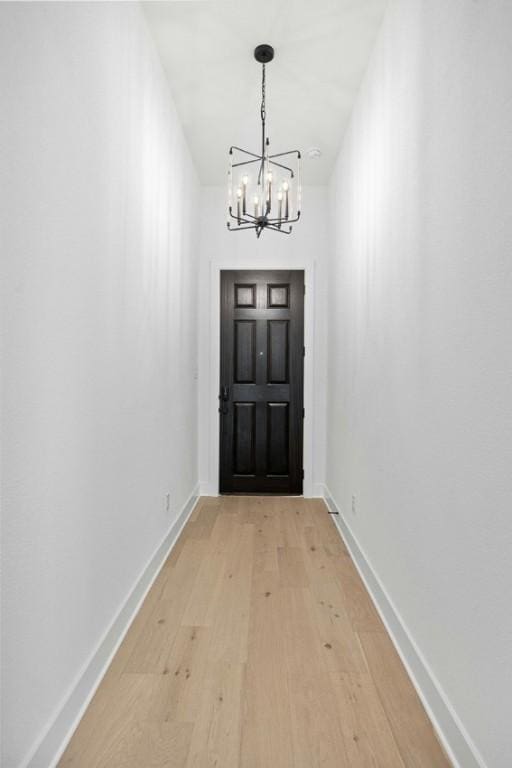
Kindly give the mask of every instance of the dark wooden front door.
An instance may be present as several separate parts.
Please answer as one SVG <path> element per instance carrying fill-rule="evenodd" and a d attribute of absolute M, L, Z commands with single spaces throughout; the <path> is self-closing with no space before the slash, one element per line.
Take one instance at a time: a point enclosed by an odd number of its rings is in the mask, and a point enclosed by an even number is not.
<path fill-rule="evenodd" d="M 220 493 L 266 493 L 301 494 L 303 475 L 303 443 L 304 271 L 221 271 L 221 309 L 220 442 Z"/>

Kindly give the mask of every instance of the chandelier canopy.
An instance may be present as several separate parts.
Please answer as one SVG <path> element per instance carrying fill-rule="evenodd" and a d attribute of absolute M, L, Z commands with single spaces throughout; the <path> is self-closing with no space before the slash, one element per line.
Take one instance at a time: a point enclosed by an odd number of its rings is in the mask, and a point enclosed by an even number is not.
<path fill-rule="evenodd" d="M 251 229 L 255 231 L 258 239 L 265 228 L 288 235 L 292 232 L 292 223 L 299 220 L 301 205 L 301 153 L 297 149 L 276 154 L 269 154 L 269 139 L 266 135 L 265 82 L 265 66 L 274 58 L 274 49 L 268 44 L 257 45 L 254 54 L 255 60 L 262 64 L 262 96 L 260 112 L 262 137 L 260 155 L 231 145 L 229 152 L 228 188 L 228 207 L 227 228 L 233 232 Z"/>

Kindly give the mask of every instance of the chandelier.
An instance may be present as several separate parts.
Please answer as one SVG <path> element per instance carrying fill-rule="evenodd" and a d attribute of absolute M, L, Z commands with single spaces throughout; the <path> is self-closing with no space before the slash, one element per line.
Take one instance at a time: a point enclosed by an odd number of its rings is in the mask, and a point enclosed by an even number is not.
<path fill-rule="evenodd" d="M 265 66 L 274 58 L 274 49 L 268 43 L 255 47 L 254 57 L 262 66 L 262 96 L 260 112 L 261 120 L 261 153 L 257 154 L 232 145 L 229 151 L 228 189 L 228 211 L 227 228 L 233 232 L 254 229 L 258 239 L 265 228 L 288 235 L 292 232 L 292 223 L 299 220 L 301 205 L 301 175 L 300 171 L 301 155 L 300 151 L 296 150 L 269 155 L 269 139 L 266 135 L 265 83 Z"/>

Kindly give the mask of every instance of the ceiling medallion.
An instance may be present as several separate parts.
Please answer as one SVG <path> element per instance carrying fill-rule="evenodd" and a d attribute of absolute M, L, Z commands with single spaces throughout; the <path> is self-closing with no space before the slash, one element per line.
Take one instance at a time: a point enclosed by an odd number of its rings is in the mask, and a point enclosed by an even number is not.
<path fill-rule="evenodd" d="M 260 111 L 262 136 L 261 155 L 233 146 L 229 149 L 228 192 L 228 213 L 227 228 L 233 232 L 251 229 L 255 231 L 258 239 L 265 228 L 288 235 L 292 232 L 292 223 L 299 220 L 301 205 L 301 176 L 300 172 L 301 152 L 296 150 L 269 155 L 269 139 L 266 134 L 265 87 L 265 66 L 274 58 L 274 49 L 269 44 L 263 44 L 256 47 L 254 54 L 255 60 L 262 64 L 262 98 Z M 290 163 L 291 168 L 283 162 Z"/>

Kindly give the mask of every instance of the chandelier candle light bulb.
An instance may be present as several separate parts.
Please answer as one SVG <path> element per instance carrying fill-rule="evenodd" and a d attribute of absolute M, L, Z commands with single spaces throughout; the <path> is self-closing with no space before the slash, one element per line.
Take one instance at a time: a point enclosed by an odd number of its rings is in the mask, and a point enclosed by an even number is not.
<path fill-rule="evenodd" d="M 238 225 L 240 225 L 241 221 L 241 207 L 242 189 L 238 187 L 237 192 L 237 213 Z"/>
<path fill-rule="evenodd" d="M 283 181 L 283 188 L 285 196 L 285 212 L 284 217 L 287 221 L 289 218 L 289 185 L 287 181 Z"/>
<path fill-rule="evenodd" d="M 261 153 L 250 152 L 233 145 L 229 150 L 230 162 L 228 173 L 228 213 L 227 228 L 234 232 L 252 228 L 259 239 L 264 228 L 289 235 L 292 231 L 291 224 L 299 220 L 301 213 L 301 180 L 300 169 L 301 153 L 297 149 L 270 155 L 269 140 L 266 134 L 266 119 L 265 96 L 266 75 L 265 66 L 274 58 L 274 50 L 269 44 L 258 45 L 254 52 L 255 59 L 262 65 L 262 97 L 260 110 L 261 124 Z M 276 174 L 282 179 L 277 188 L 277 211 L 272 209 L 274 186 Z M 236 212 L 233 207 L 233 169 L 236 173 L 242 172 L 236 183 Z M 257 168 L 252 175 L 252 181 L 244 170 L 255 163 Z M 248 209 L 248 195 L 252 195 L 254 204 L 252 216 Z M 237 227 L 232 227 L 232 220 L 237 221 Z M 298 183 L 291 185 L 294 178 L 298 178 Z"/>
<path fill-rule="evenodd" d="M 243 192 L 243 196 L 242 207 L 243 214 L 245 217 L 246 211 L 246 199 L 247 193 L 248 177 L 249 176 L 245 175 L 242 178 Z"/>

